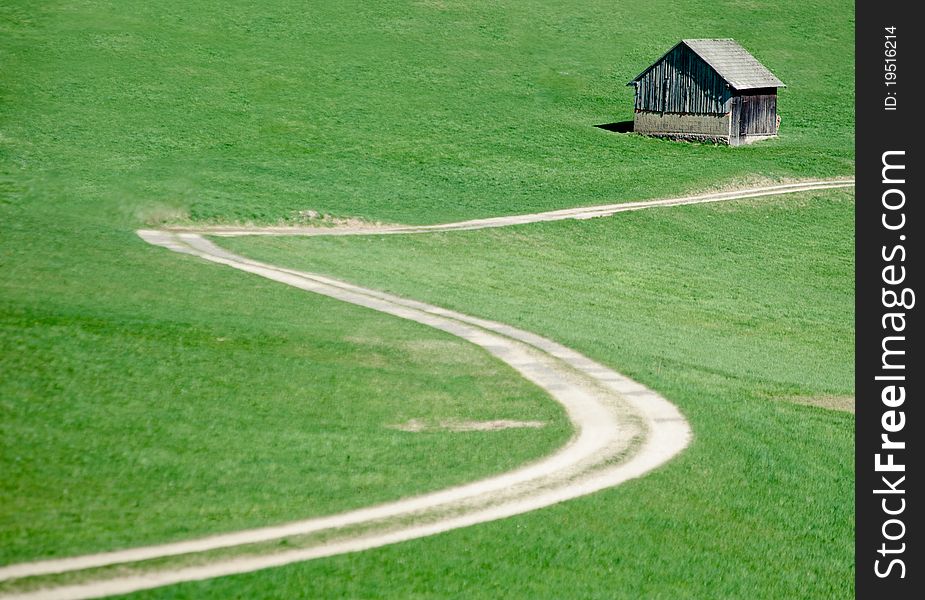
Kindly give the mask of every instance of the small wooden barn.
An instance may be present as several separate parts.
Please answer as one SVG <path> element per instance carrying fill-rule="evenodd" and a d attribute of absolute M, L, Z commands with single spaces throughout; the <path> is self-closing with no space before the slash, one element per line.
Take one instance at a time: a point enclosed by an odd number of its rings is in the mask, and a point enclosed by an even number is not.
<path fill-rule="evenodd" d="M 777 136 L 779 122 L 777 112 L 777 89 L 786 86 L 752 55 L 732 39 L 686 39 L 678 43 L 628 84 L 635 87 L 634 131 L 644 134 L 675 139 L 711 141 L 735 146 Z"/>

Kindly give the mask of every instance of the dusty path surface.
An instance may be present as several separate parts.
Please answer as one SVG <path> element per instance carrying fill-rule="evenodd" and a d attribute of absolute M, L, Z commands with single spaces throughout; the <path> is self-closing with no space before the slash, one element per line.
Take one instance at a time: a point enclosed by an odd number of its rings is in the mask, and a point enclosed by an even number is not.
<path fill-rule="evenodd" d="M 26 586 L 1 598 L 62 599 L 94 598 L 278 566 L 321 557 L 363 550 L 515 515 L 611 487 L 651 471 L 685 449 L 692 435 L 688 424 L 675 406 L 655 392 L 566 347 L 526 331 L 318 275 L 274 266 L 235 255 L 207 240 L 202 235 L 340 235 L 418 233 L 486 228 L 553 220 L 594 218 L 629 210 L 757 197 L 854 185 L 852 180 L 792 184 L 693 197 L 583 208 L 421 227 L 393 227 L 362 231 L 358 228 L 306 230 L 278 228 L 242 229 L 206 229 L 199 231 L 138 231 L 146 242 L 312 292 L 434 327 L 481 346 L 544 390 L 564 407 L 576 433 L 566 446 L 541 460 L 509 472 L 464 485 L 341 514 L 185 541 L 75 557 L 0 567 L 0 582 L 75 572 L 79 581 L 51 587 Z M 151 566 L 142 561 L 190 555 L 189 565 Z M 268 549 L 258 544 L 284 539 L 295 541 L 291 550 Z M 79 571 L 123 564 L 114 573 L 91 573 L 81 580 Z M 230 557 L 217 551 L 231 548 L 241 551 Z M 328 535 L 312 541 L 304 536 Z"/>
<path fill-rule="evenodd" d="M 409 234 L 445 231 L 459 231 L 503 227 L 522 224 L 573 219 L 587 219 L 608 216 L 622 212 L 653 208 L 717 202 L 779 195 L 798 192 L 849 187 L 854 187 L 854 179 L 840 179 L 821 181 L 808 181 L 682 197 L 582 207 L 519 215 L 514 215 L 431 225 L 410 226 L 394 225 L 389 226 L 363 225 L 323 227 L 282 227 L 278 226 L 244 227 L 213 226 L 192 228 L 176 227 L 169 230 L 179 232 L 186 231 L 220 237 L 231 237 L 253 235 L 285 235 L 304 236 Z"/>

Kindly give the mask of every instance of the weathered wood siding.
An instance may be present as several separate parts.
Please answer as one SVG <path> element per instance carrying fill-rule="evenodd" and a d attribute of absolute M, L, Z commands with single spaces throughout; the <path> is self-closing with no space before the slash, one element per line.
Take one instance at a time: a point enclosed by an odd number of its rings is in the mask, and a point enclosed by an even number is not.
<path fill-rule="evenodd" d="M 732 143 L 740 142 L 744 143 L 744 138 L 751 136 L 772 136 L 777 134 L 777 110 L 776 106 L 777 94 L 775 88 L 749 90 L 734 93 L 731 102 L 731 112 L 732 122 L 731 126 L 732 138 Z"/>
<path fill-rule="evenodd" d="M 728 103 L 731 97 L 731 92 L 726 83 L 717 72 L 685 45 L 680 44 L 639 78 L 636 83 L 635 110 L 641 111 L 668 113 L 707 114 L 725 114 L 729 109 Z"/>

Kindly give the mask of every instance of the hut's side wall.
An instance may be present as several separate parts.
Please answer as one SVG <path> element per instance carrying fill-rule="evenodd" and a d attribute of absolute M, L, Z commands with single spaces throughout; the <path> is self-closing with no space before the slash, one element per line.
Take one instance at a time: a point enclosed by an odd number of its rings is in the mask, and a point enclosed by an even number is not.
<path fill-rule="evenodd" d="M 731 132 L 730 143 L 734 145 L 742 144 L 772 136 L 777 135 L 777 89 L 769 88 L 767 89 L 757 89 L 738 92 L 731 99 Z"/>
<path fill-rule="evenodd" d="M 682 139 L 697 139 L 721 142 L 727 141 L 730 135 L 731 119 L 731 114 L 715 115 L 703 115 L 660 113 L 637 111 L 634 116 L 634 131 L 646 135 L 654 135 Z"/>
<path fill-rule="evenodd" d="M 728 103 L 731 94 L 725 82 L 711 67 L 684 44 L 680 44 L 660 61 L 654 65 L 636 82 L 635 109 L 641 111 L 664 113 L 709 114 L 725 114 L 728 110 Z"/>

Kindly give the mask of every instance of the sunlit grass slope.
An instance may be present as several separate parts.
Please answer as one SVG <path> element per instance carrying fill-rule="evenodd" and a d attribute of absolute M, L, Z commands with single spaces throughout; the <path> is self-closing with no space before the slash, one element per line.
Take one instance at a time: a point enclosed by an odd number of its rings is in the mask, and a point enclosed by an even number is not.
<path fill-rule="evenodd" d="M 790 400 L 853 394 L 853 194 L 846 190 L 767 200 L 659 209 L 582 222 L 560 222 L 478 232 L 334 239 L 232 239 L 223 243 L 252 257 L 330 274 L 516 325 L 551 337 L 631 375 L 674 400 L 692 423 L 695 443 L 663 470 L 616 489 L 516 518 L 380 550 L 205 583 L 180 586 L 143 597 L 221 597 L 235 592 L 250 597 L 413 597 L 680 598 L 841 598 L 853 595 L 853 420 L 850 414 L 793 404 Z"/>
<path fill-rule="evenodd" d="M 453 347 L 463 364 L 438 365 L 407 345 L 416 340 L 451 343 L 443 336 L 146 246 L 131 231 L 161 222 L 294 221 L 306 210 L 385 221 L 428 222 L 669 195 L 744 180 L 849 175 L 853 169 L 853 49 L 851 4 L 840 0 L 769 3 L 735 1 L 567 2 L 137 2 L 8 0 L 0 6 L 0 419 L 2 425 L 0 562 L 120 546 L 290 518 L 438 485 L 504 467 L 548 451 L 568 435 L 562 428 L 492 434 L 480 445 L 463 438 L 401 438 L 410 462 L 383 464 L 378 454 L 399 438 L 379 427 L 401 398 L 416 397 L 411 406 L 456 408 L 469 392 L 481 416 L 515 405 L 562 423 L 549 401 L 477 352 Z M 272 578 L 310 572 L 320 594 L 335 591 L 352 569 L 355 594 L 462 593 L 477 580 L 485 592 L 520 581 L 527 595 L 561 564 L 562 577 L 547 588 L 608 595 L 611 580 L 631 591 L 668 597 L 715 582 L 733 595 L 740 589 L 845 591 L 847 486 L 848 417 L 766 400 L 769 394 L 843 393 L 848 361 L 843 323 L 829 333 L 812 319 L 832 300 L 809 284 L 806 327 L 769 325 L 733 311 L 733 324 L 717 323 L 678 304 L 712 287 L 684 259 L 715 260 L 695 250 L 728 234 L 718 227 L 693 239 L 663 273 L 665 324 L 613 326 L 612 291 L 584 281 L 561 284 L 532 259 L 593 260 L 604 281 L 618 264 L 592 247 L 612 248 L 597 223 L 541 226 L 528 231 L 544 254 L 518 257 L 513 233 L 480 234 L 485 254 L 463 253 L 501 281 L 487 298 L 469 293 L 482 273 L 448 257 L 442 270 L 419 265 L 435 282 L 409 276 L 404 291 L 525 324 L 610 361 L 683 404 L 698 430 L 736 433 L 720 454 L 703 435 L 687 457 L 649 480 L 543 513 L 366 555 L 274 572 Z M 740 149 L 663 142 L 593 127 L 631 118 L 631 91 L 623 84 L 681 37 L 735 37 L 790 86 L 780 96 L 782 138 Z M 732 310 L 739 298 L 779 306 L 778 288 L 742 279 L 719 308 Z M 413 569 L 396 567 L 420 549 L 441 549 L 448 539 L 471 545 L 475 554 L 432 552 Z M 399 246 L 369 245 L 365 263 L 397 266 Z M 755 556 L 722 536 L 750 532 L 770 539 Z M 545 301 L 559 297 L 582 302 L 555 325 Z M 331 491 L 318 483 L 346 470 L 342 451 L 349 444 L 353 477 Z M 344 394 L 370 412 L 343 432 Z M 802 352 L 809 368 L 827 361 L 838 368 L 806 380 L 796 358 Z M 622 300 L 642 316 L 660 316 L 647 296 Z M 746 331 L 753 324 L 767 356 L 749 358 Z M 374 592 L 378 572 L 401 573 L 395 588 Z M 793 576 L 772 581 L 771 547 Z M 399 286 L 352 260 L 359 278 Z M 809 528 L 824 501 L 835 525 Z M 502 566 L 473 558 L 518 548 Z M 730 364 L 701 363 L 695 348 Z M 615 556 L 603 550 L 631 546 L 641 552 Z M 489 369 L 488 388 L 479 388 L 474 374 Z M 569 507 L 597 520 L 573 523 Z M 828 226 L 846 240 L 844 219 Z M 798 317 L 773 309 L 771 322 Z M 655 549 L 675 548 L 663 562 Z M 433 404 L 435 389 L 450 404 Z M 820 459 L 803 463 L 811 447 Z M 641 502 L 653 512 L 633 513 Z"/>
<path fill-rule="evenodd" d="M 151 248 L 151 264 L 130 281 L 91 286 L 79 278 L 52 279 L 14 289 L 17 303 L 4 302 L 0 322 L 0 471 L 0 558 L 6 561 L 108 549 L 272 523 L 366 505 L 500 471 L 549 452 L 570 435 L 558 405 L 486 353 L 444 333 Z M 486 433 L 406 433 L 388 427 L 414 419 L 500 419 L 542 419 L 547 428 Z M 113 255 L 86 268 L 91 279 L 120 259 Z"/>
<path fill-rule="evenodd" d="M 273 221 L 296 218 L 305 209 L 386 220 L 416 222 L 517 212 L 675 193 L 757 174 L 769 178 L 844 175 L 853 171 L 853 5 L 842 0 L 770 3 L 729 0 L 670 2 L 477 2 L 352 1 L 297 3 L 274 0 L 215 3 L 123 1 L 119 2 L 6 2 L 1 10 L 4 41 L 3 134 L 9 204 L 53 204 L 56 216 L 104 212 L 106 222 L 134 223 L 134 217 Z M 781 92 L 782 139 L 740 149 L 672 143 L 612 133 L 593 126 L 632 118 L 632 90 L 624 85 L 682 37 L 734 37 L 790 86 Z"/>

